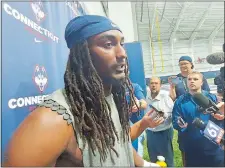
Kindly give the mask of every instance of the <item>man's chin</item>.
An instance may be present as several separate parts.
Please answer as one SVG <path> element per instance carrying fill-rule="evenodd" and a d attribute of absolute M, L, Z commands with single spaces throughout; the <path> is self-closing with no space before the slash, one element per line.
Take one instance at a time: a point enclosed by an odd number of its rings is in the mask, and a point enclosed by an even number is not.
<path fill-rule="evenodd" d="M 125 75 L 126 74 L 122 75 L 124 74 L 117 75 L 119 74 L 115 75 L 114 75 L 110 77 L 104 78 L 103 81 L 104 83 L 109 84 L 118 85 L 124 82 L 125 82 L 125 78 L 126 80 Z"/>
<path fill-rule="evenodd" d="M 158 94 L 160 92 L 158 91 L 152 90 L 151 92 L 154 94 Z"/>
<path fill-rule="evenodd" d="M 195 92 L 197 92 L 199 90 L 195 88 L 190 88 L 190 91 Z"/>
<path fill-rule="evenodd" d="M 180 70 L 183 72 L 187 72 L 189 70 L 185 68 Z"/>

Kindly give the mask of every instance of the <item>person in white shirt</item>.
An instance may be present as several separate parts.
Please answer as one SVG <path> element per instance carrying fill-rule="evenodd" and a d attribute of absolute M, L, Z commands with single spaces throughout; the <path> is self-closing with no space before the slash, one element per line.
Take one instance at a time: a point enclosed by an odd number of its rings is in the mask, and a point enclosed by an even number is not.
<path fill-rule="evenodd" d="M 146 100 L 148 104 L 148 107 L 146 111 L 150 111 L 148 110 L 153 107 L 159 111 L 160 111 L 164 112 L 162 114 L 165 119 L 163 123 L 158 126 L 154 128 L 149 128 L 146 130 L 147 136 L 147 146 L 150 159 L 153 163 L 157 161 L 157 156 L 164 156 L 168 167 L 174 167 L 173 150 L 172 142 L 173 136 L 172 117 L 173 101 L 169 96 L 169 95 L 164 92 L 160 91 L 161 87 L 161 83 L 160 78 L 156 77 L 152 77 L 150 81 L 150 93 L 148 90 Z"/>

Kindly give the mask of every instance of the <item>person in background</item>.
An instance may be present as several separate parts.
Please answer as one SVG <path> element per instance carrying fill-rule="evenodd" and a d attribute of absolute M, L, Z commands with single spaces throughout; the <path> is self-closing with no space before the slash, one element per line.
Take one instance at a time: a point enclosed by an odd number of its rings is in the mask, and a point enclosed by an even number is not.
<path fill-rule="evenodd" d="M 200 118 L 205 124 L 210 120 L 220 127 L 224 129 L 224 122 L 214 119 L 211 114 L 203 114 L 200 109 L 193 100 L 192 96 L 196 93 L 201 93 L 209 99 L 215 103 L 217 103 L 217 96 L 206 91 L 202 90 L 203 80 L 203 75 L 199 72 L 193 72 L 188 75 L 187 80 L 187 85 L 189 92 L 184 94 L 178 98 L 175 102 L 173 110 L 172 120 L 174 128 L 179 131 L 180 137 L 180 141 L 182 144 L 183 149 L 185 153 L 185 166 L 190 167 L 224 167 L 224 151 L 220 148 L 218 144 L 215 144 L 205 137 L 203 135 L 198 128 L 195 127 L 192 123 L 195 118 Z M 180 121 L 183 120 L 183 122 Z"/>
<path fill-rule="evenodd" d="M 173 137 L 172 117 L 172 113 L 173 105 L 174 105 L 173 101 L 167 93 L 161 92 L 161 83 L 160 78 L 156 77 L 152 77 L 150 81 L 150 86 L 149 84 L 150 90 L 152 92 L 148 92 L 147 95 L 146 100 L 148 105 L 147 112 L 152 106 L 158 110 L 163 112 L 163 118 L 164 116 L 165 120 L 163 123 L 158 126 L 154 128 L 147 128 L 146 132 L 147 134 L 147 146 L 149 155 L 151 162 L 156 162 L 157 160 L 157 156 L 161 156 L 165 157 L 165 163 L 166 161 L 168 167 L 174 167 L 174 160 L 173 156 L 174 156 L 172 143 Z"/>
<path fill-rule="evenodd" d="M 225 80 L 224 77 L 225 79 L 224 75 L 225 75 L 224 71 L 224 67 L 221 67 L 220 69 L 220 73 L 219 75 L 215 77 L 214 82 L 215 85 L 217 85 L 217 94 L 218 98 L 219 98 L 224 101 L 225 84 Z"/>
<path fill-rule="evenodd" d="M 143 93 L 143 90 L 140 85 L 136 83 L 132 83 L 133 92 L 135 101 L 136 102 L 133 106 L 132 109 L 132 113 L 130 115 L 130 119 L 131 125 L 132 125 L 137 122 L 141 120 L 142 119 L 144 115 L 144 111 L 147 107 L 147 102 L 145 101 L 145 97 Z M 132 140 L 132 144 L 135 149 L 142 158 L 143 156 L 143 147 L 144 135 L 144 131 L 138 138 L 133 141 Z M 128 88 L 126 93 L 128 102 L 130 102 L 130 98 Z"/>
<path fill-rule="evenodd" d="M 170 85 L 170 89 L 169 94 L 173 101 L 174 101 L 182 95 L 186 93 L 188 93 L 187 80 L 187 78 L 188 74 L 192 73 L 194 68 L 193 61 L 192 63 L 192 58 L 188 56 L 181 56 L 179 60 L 179 64 L 180 70 L 181 71 L 177 76 L 173 76 L 169 77 L 168 81 Z M 183 167 L 184 165 L 185 167 L 185 153 L 183 152 L 183 148 L 181 143 L 179 142 L 180 136 L 178 132 L 178 140 L 179 148 L 182 154 Z M 203 82 L 202 89 L 209 92 L 210 90 L 209 86 L 206 79 L 205 79 L 203 75 Z M 177 77 L 181 79 L 179 83 L 177 84 L 172 83 L 172 78 L 177 78 Z"/>
<path fill-rule="evenodd" d="M 182 56 L 181 58 L 180 56 L 179 63 L 180 71 L 181 71 L 177 76 L 173 76 L 169 77 L 168 82 L 169 80 L 170 88 L 170 96 L 174 101 L 180 96 L 186 93 L 188 93 L 187 80 L 187 76 L 191 73 L 193 72 L 194 66 L 192 60 L 192 58 L 188 56 Z M 205 79 L 203 75 L 203 82 L 202 89 L 209 92 L 210 90 L 209 86 L 206 79 Z M 177 84 L 173 84 L 172 82 L 172 78 L 177 78 L 175 77 L 179 77 L 183 80 Z"/>

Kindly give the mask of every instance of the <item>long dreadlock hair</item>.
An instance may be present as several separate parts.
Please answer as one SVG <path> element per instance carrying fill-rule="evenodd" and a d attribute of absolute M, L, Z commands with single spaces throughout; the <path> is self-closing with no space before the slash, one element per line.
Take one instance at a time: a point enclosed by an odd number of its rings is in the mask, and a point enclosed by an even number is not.
<path fill-rule="evenodd" d="M 117 151 L 113 147 L 115 143 L 116 137 L 118 141 L 118 135 L 111 117 L 111 110 L 109 105 L 105 99 L 104 91 L 102 81 L 95 68 L 92 62 L 91 56 L 89 50 L 87 41 L 75 44 L 73 48 L 71 48 L 64 77 L 65 87 L 65 91 L 66 97 L 70 105 L 71 111 L 73 115 L 75 123 L 78 128 L 78 133 L 83 140 L 84 144 L 88 143 L 94 155 L 95 155 L 95 149 L 97 148 L 100 154 L 101 161 L 106 159 L 107 153 L 113 151 L 118 155 Z M 113 97 L 119 113 L 120 122 L 122 127 L 123 133 L 123 140 L 129 140 L 129 131 L 130 127 L 129 122 L 129 113 L 134 103 L 134 99 L 132 86 L 130 81 L 128 77 L 128 65 L 125 69 L 126 78 L 117 87 L 113 86 L 112 91 Z M 126 100 L 126 89 L 128 89 L 131 96 L 131 102 L 128 104 Z"/>

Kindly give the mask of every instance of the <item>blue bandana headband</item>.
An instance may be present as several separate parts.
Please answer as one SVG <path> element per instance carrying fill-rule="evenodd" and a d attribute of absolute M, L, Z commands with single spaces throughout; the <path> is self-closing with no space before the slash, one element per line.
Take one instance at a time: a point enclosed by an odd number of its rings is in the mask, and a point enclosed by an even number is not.
<path fill-rule="evenodd" d="M 92 15 L 82 15 L 84 16 L 80 16 L 76 17 L 69 22 L 66 27 L 65 32 L 65 38 L 67 45 L 68 48 L 72 48 L 76 43 L 81 42 L 93 36 L 101 33 L 106 31 L 113 30 L 118 30 L 121 32 L 122 32 L 117 25 L 114 24 L 111 20 L 107 18 L 102 16 Z"/>
<path fill-rule="evenodd" d="M 180 56 L 179 62 L 182 61 L 188 61 L 192 63 L 192 58 L 189 56 L 182 56 L 181 58 Z"/>

